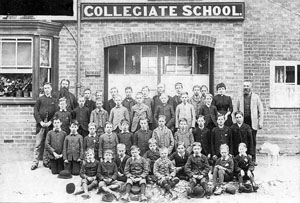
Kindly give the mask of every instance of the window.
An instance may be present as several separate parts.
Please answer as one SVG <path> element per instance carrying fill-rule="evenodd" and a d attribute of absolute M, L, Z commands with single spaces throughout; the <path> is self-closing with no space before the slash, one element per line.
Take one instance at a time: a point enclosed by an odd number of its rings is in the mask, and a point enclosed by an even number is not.
<path fill-rule="evenodd" d="M 296 61 L 271 61 L 270 64 L 270 107 L 279 108 L 300 108 L 300 76 L 299 78 L 300 72 L 300 62 Z"/>

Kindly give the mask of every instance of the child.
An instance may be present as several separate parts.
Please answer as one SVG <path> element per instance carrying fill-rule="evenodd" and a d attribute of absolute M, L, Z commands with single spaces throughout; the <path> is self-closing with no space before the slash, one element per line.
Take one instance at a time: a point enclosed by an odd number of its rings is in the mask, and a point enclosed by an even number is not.
<path fill-rule="evenodd" d="M 197 120 L 198 127 L 193 130 L 194 140 L 196 142 L 200 142 L 202 147 L 202 149 L 201 153 L 205 155 L 209 160 L 211 156 L 211 143 L 210 130 L 205 127 L 205 123 L 204 116 L 200 115 Z"/>
<path fill-rule="evenodd" d="M 194 144 L 194 139 L 193 135 L 187 128 L 187 120 L 185 118 L 181 118 L 179 122 L 179 130 L 175 132 L 174 138 L 175 142 L 175 147 L 177 147 L 178 143 L 179 142 L 183 142 L 185 146 L 186 150 L 187 148 L 188 153 L 190 153 L 192 152 L 192 148 L 191 146 L 193 142 Z"/>
<path fill-rule="evenodd" d="M 132 97 L 132 91 L 133 93 L 132 87 L 127 87 L 125 88 L 125 92 L 126 98 L 122 101 L 122 105 L 127 108 L 128 112 L 131 112 L 132 107 L 136 104 L 136 102 Z"/>
<path fill-rule="evenodd" d="M 175 178 L 176 172 L 176 171 L 175 167 L 172 162 L 168 159 L 168 148 L 161 148 L 160 151 L 160 158 L 155 161 L 153 170 L 155 175 L 157 179 L 157 184 L 165 190 L 164 195 L 169 194 L 172 199 L 176 199 L 178 197 L 175 193 L 175 197 L 173 194 L 170 190 L 179 182 L 179 180 L 176 176 Z"/>
<path fill-rule="evenodd" d="M 157 107 L 155 110 L 154 115 L 155 127 L 159 126 L 158 125 L 158 119 L 160 115 L 164 115 L 166 118 L 166 125 L 170 130 L 174 130 L 175 119 L 175 115 L 174 111 L 173 106 L 172 106 L 166 102 L 168 102 L 168 96 L 164 93 L 162 93 L 160 97 L 161 102 L 162 104 L 157 106 Z"/>
<path fill-rule="evenodd" d="M 208 191 L 208 175 L 210 168 L 206 156 L 202 154 L 201 153 L 202 148 L 200 143 L 198 142 L 194 142 L 192 146 L 193 148 L 193 153 L 195 154 L 190 155 L 188 159 L 184 169 L 186 173 L 190 180 L 190 184 L 188 189 L 187 192 L 187 196 L 190 198 L 194 191 L 194 189 L 199 183 L 202 186 L 205 191 L 207 199 L 208 198 L 210 198 L 210 194 Z"/>
<path fill-rule="evenodd" d="M 129 132 L 129 121 L 125 119 L 124 118 L 121 122 L 121 131 L 122 132 L 118 133 L 118 139 L 119 143 L 121 143 L 125 144 L 126 148 L 126 154 L 130 155 L 130 149 L 133 144 L 133 133 Z"/>
<path fill-rule="evenodd" d="M 122 198 L 123 200 L 128 201 L 129 201 L 129 195 L 133 184 L 137 184 L 140 186 L 141 192 L 140 201 L 147 201 L 147 197 L 145 195 L 146 182 L 146 178 L 149 172 L 148 167 L 147 161 L 142 157 L 139 155 L 140 151 L 138 147 L 134 145 L 131 148 L 131 153 L 132 157 L 129 158 L 126 163 L 125 168 L 125 175 L 127 176 L 126 189 L 126 193 Z"/>
<path fill-rule="evenodd" d="M 103 160 L 104 152 L 109 149 L 113 151 L 113 157 L 115 157 L 116 153 L 116 147 L 119 142 L 118 141 L 117 134 L 114 132 L 112 132 L 112 123 L 108 122 L 106 122 L 105 127 L 105 133 L 100 136 L 99 141 L 99 158 L 102 162 Z"/>
<path fill-rule="evenodd" d="M 116 163 L 112 161 L 113 155 L 113 151 L 109 149 L 106 149 L 104 153 L 104 159 L 98 166 L 97 173 L 97 177 L 99 181 L 99 192 L 103 191 L 111 194 L 118 200 L 120 196 L 118 193 L 113 191 L 114 190 L 118 188 L 120 186 L 117 180 L 116 181 L 118 172 Z"/>
<path fill-rule="evenodd" d="M 188 180 L 188 176 L 186 175 L 184 171 L 184 167 L 187 161 L 190 154 L 186 151 L 185 146 L 186 145 L 182 142 L 178 142 L 177 147 L 177 151 L 172 154 L 169 158 L 170 160 L 175 162 L 176 172 L 176 177 L 183 180 Z"/>
<path fill-rule="evenodd" d="M 115 99 L 118 94 L 118 89 L 116 87 L 112 87 L 110 91 L 112 98 L 108 101 L 106 109 L 108 113 L 110 113 L 112 109 L 116 106 Z"/>
<path fill-rule="evenodd" d="M 130 122 L 129 112 L 128 109 L 123 106 L 122 107 L 121 100 L 122 99 L 120 95 L 116 95 L 115 98 L 116 106 L 111 110 L 109 118 L 109 123 L 110 121 L 113 125 L 113 131 L 118 133 L 119 131 L 120 133 L 120 124 L 123 119 L 127 119 Z"/>
<path fill-rule="evenodd" d="M 73 119 L 77 120 L 79 124 L 79 126 L 78 133 L 84 137 L 88 135 L 89 134 L 88 130 L 88 126 L 90 118 L 90 110 L 86 107 L 84 106 L 85 102 L 85 98 L 84 97 L 80 97 L 78 100 L 79 106 L 74 109 L 72 113 L 72 115 Z"/>
<path fill-rule="evenodd" d="M 183 84 L 181 82 L 177 82 L 176 84 L 175 82 L 175 88 L 176 94 L 177 95 L 173 96 L 174 106 L 175 111 L 176 109 L 176 107 L 182 102 L 181 100 L 181 96 L 183 88 Z"/>
<path fill-rule="evenodd" d="M 53 126 L 54 126 L 53 130 L 49 131 L 47 134 L 45 143 L 45 147 L 48 152 L 48 156 L 50 160 L 50 162 L 51 170 L 52 174 L 58 174 L 63 170 L 64 166 L 62 157 L 64 140 L 66 136 L 66 132 L 62 131 L 61 127 L 62 123 L 58 117 L 54 117 L 53 122 Z"/>
<path fill-rule="evenodd" d="M 96 100 L 96 109 L 95 109 L 91 112 L 90 119 L 91 124 L 92 122 L 96 124 L 96 131 L 98 136 L 102 135 L 104 132 L 104 126 L 105 124 L 108 120 L 108 113 L 107 111 L 103 109 L 103 104 L 102 100 Z"/>
<path fill-rule="evenodd" d="M 79 175 L 80 169 L 80 163 L 82 159 L 83 161 L 83 140 L 81 135 L 77 132 L 79 124 L 76 120 L 71 123 L 70 130 L 70 135 L 66 136 L 65 140 L 64 141 L 63 153 L 63 157 L 65 165 L 65 169 L 69 170 L 71 174 L 75 175 Z"/>
<path fill-rule="evenodd" d="M 195 126 L 195 110 L 193 105 L 189 103 L 188 102 L 188 94 L 187 92 L 183 92 L 181 97 L 182 101 L 183 102 L 176 107 L 175 118 L 175 128 L 178 128 L 179 126 L 179 120 L 182 118 L 186 118 L 188 123 L 188 129 L 196 127 Z"/>
<path fill-rule="evenodd" d="M 239 154 L 234 158 L 235 172 L 237 175 L 239 183 L 239 191 L 242 191 L 244 186 L 243 187 L 243 182 L 244 180 L 248 180 L 250 179 L 254 191 L 256 192 L 258 188 L 254 180 L 254 173 L 253 175 L 254 167 L 254 163 L 252 160 L 252 156 L 246 154 L 247 148 L 246 144 L 244 143 L 240 143 L 238 148 L 239 152 Z"/>
<path fill-rule="evenodd" d="M 100 89 L 100 91 L 96 91 L 95 96 L 95 100 L 98 101 L 96 100 L 101 100 L 102 102 L 103 98 L 103 93 Z M 96 104 L 96 106 L 97 106 L 97 105 Z"/>
<path fill-rule="evenodd" d="M 220 148 L 221 144 L 226 144 L 228 145 L 230 150 L 231 150 L 230 146 L 232 146 L 232 141 L 231 132 L 230 128 L 224 125 L 225 121 L 225 119 L 224 115 L 220 114 L 219 114 L 217 119 L 218 127 L 216 127 L 212 130 L 211 135 L 212 154 L 213 159 L 215 160 L 222 155 L 220 153 Z"/>
<path fill-rule="evenodd" d="M 96 124 L 94 123 L 89 123 L 89 135 L 85 137 L 84 136 L 83 143 L 83 150 L 86 151 L 88 149 L 92 149 L 94 150 L 94 154 L 96 159 L 99 160 L 98 154 L 99 146 L 99 135 L 96 134 Z"/>
<path fill-rule="evenodd" d="M 149 170 L 149 174 L 147 178 L 148 182 L 153 182 L 155 181 L 155 177 L 153 177 L 153 169 L 155 161 L 160 157 L 159 149 L 157 148 L 156 141 L 156 140 L 152 138 L 148 140 L 149 146 L 149 148 L 143 156 L 148 162 Z"/>
<path fill-rule="evenodd" d="M 139 121 L 142 118 L 147 118 L 151 124 L 152 122 L 152 113 L 150 108 L 146 105 L 142 103 L 143 101 L 143 97 L 141 92 L 138 92 L 136 96 L 136 101 L 138 103 L 134 105 L 131 109 L 130 115 L 132 123 L 131 128 L 131 132 L 135 132 L 141 127 L 137 125 L 139 124 Z"/>
<path fill-rule="evenodd" d="M 158 122 L 159 126 L 153 131 L 152 139 L 153 137 L 157 142 L 157 144 L 159 148 L 166 147 L 169 149 L 169 153 L 167 154 L 171 154 L 172 151 L 174 147 L 174 139 L 171 130 L 165 126 L 166 121 L 166 117 L 164 115 L 160 115 L 158 119 Z"/>
<path fill-rule="evenodd" d="M 59 118 L 59 119 L 61 122 L 61 129 L 67 133 L 65 134 L 69 134 L 70 133 L 70 129 L 69 128 L 72 118 L 71 112 L 67 111 L 67 106 L 66 99 L 63 97 L 59 99 L 59 111 L 56 112 L 54 116 L 55 117 Z"/>
<path fill-rule="evenodd" d="M 119 143 L 117 146 L 117 153 L 118 155 L 116 159 L 115 160 L 116 163 L 118 168 L 118 173 L 117 180 L 120 181 L 125 182 L 127 181 L 127 177 L 125 175 L 124 171 L 126 162 L 130 157 L 124 152 L 126 152 L 126 148 L 125 144 Z"/>
<path fill-rule="evenodd" d="M 194 85 L 193 88 L 193 94 L 190 99 L 189 102 L 191 104 L 195 107 L 194 108 L 196 115 L 199 115 L 199 110 L 201 106 L 201 105 L 205 104 L 205 103 L 201 95 L 200 96 L 201 92 L 201 87 L 198 85 Z"/>
<path fill-rule="evenodd" d="M 233 176 L 234 163 L 233 159 L 229 153 L 229 148 L 227 144 L 223 144 L 220 146 L 220 150 L 221 156 L 216 162 L 213 171 L 213 183 L 215 188 L 216 186 L 216 189 L 214 193 L 215 195 L 219 195 L 223 193 L 224 189 L 224 182 L 227 182 L 232 180 Z"/>
<path fill-rule="evenodd" d="M 233 151 L 233 155 L 236 156 L 239 154 L 238 150 L 239 146 L 238 148 L 239 143 L 245 143 L 247 147 L 247 154 L 254 155 L 254 148 L 252 136 L 252 131 L 250 126 L 244 123 L 244 117 L 242 112 L 240 111 L 238 111 L 234 113 L 234 115 L 236 119 L 236 123 L 234 124 L 230 127 L 232 134 L 232 141 Z"/>
<path fill-rule="evenodd" d="M 148 145 L 148 141 L 152 136 L 152 131 L 149 129 L 148 120 L 147 118 L 141 118 L 139 122 L 141 127 L 139 130 L 134 133 L 134 145 L 136 145 L 140 150 L 140 155 L 143 156 L 145 152 L 149 149 Z"/>
<path fill-rule="evenodd" d="M 217 108 L 213 105 L 212 104 L 211 105 L 213 96 L 210 94 L 206 94 L 205 100 L 206 104 L 201 106 L 199 110 L 199 115 L 200 115 L 204 116 L 205 122 L 205 127 L 211 130 L 215 127 L 217 126 L 217 119 L 218 113 Z"/>
<path fill-rule="evenodd" d="M 95 103 L 91 98 L 92 94 L 91 96 L 91 89 L 87 88 L 84 90 L 84 95 L 85 101 L 84 106 L 88 108 L 90 112 L 90 113 L 96 108 L 96 104 Z"/>
<path fill-rule="evenodd" d="M 149 96 L 150 88 L 147 86 L 143 86 L 145 87 L 142 87 L 141 91 L 143 95 L 143 103 L 145 104 L 152 110 L 151 108 L 153 103 L 153 99 L 150 97 Z M 154 111 L 151 112 L 154 113 Z"/>
<path fill-rule="evenodd" d="M 95 154 L 93 149 L 87 149 L 85 152 L 85 159 L 82 164 L 80 172 L 81 182 L 82 190 L 76 192 L 75 195 L 81 194 L 83 192 L 85 193 L 81 196 L 86 199 L 90 198 L 90 196 L 89 191 L 97 187 L 98 183 L 97 178 L 96 180 L 97 171 L 99 163 L 94 157 L 95 157 Z"/>

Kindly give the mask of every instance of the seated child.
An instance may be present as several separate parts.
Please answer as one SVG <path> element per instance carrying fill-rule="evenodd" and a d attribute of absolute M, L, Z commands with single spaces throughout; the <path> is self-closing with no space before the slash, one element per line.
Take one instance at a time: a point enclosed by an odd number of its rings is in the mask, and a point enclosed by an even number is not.
<path fill-rule="evenodd" d="M 204 116 L 200 115 L 197 120 L 198 127 L 193 130 L 194 140 L 196 142 L 200 142 L 202 147 L 202 149 L 201 153 L 205 155 L 209 160 L 211 156 L 211 143 L 210 130 L 206 128 L 204 124 L 205 124 Z"/>
<path fill-rule="evenodd" d="M 109 122 L 108 121 L 105 125 L 105 133 L 100 136 L 99 141 L 99 153 L 98 155 L 100 160 L 103 161 L 104 152 L 108 149 L 109 149 L 113 151 L 113 157 L 117 156 L 116 155 L 116 147 L 119 142 L 117 136 L 115 132 L 112 132 L 113 124 Z"/>
<path fill-rule="evenodd" d="M 104 192 L 112 194 L 116 199 L 117 200 L 118 200 L 120 196 L 118 192 L 112 191 L 119 188 L 120 186 L 118 181 L 117 180 L 118 171 L 116 163 L 112 161 L 113 155 L 113 151 L 109 149 L 106 149 L 104 153 L 104 157 L 103 161 L 99 163 L 97 171 L 97 176 L 99 183 L 98 188 L 99 186 L 99 192 Z"/>
<path fill-rule="evenodd" d="M 99 160 L 98 152 L 99 148 L 99 135 L 96 134 L 96 124 L 94 123 L 89 123 L 88 128 L 89 126 L 89 132 L 88 136 L 84 137 L 83 142 L 83 150 L 86 151 L 88 149 L 92 149 L 94 150 L 94 154 L 96 159 Z"/>
<path fill-rule="evenodd" d="M 127 176 L 126 189 L 126 193 L 122 198 L 123 200 L 128 201 L 129 201 L 129 195 L 133 184 L 137 184 L 141 187 L 141 192 L 140 201 L 147 201 L 147 197 L 145 195 L 146 182 L 146 178 L 149 172 L 148 167 L 149 169 L 148 164 L 146 160 L 142 157 L 139 155 L 140 151 L 138 147 L 134 145 L 131 148 L 131 153 L 132 157 L 129 158 L 126 163 L 125 168 L 125 175 Z"/>
<path fill-rule="evenodd" d="M 123 119 L 120 124 L 120 129 L 122 130 L 118 133 L 118 137 L 119 143 L 121 143 L 125 144 L 126 148 L 126 154 L 129 155 L 130 155 L 130 148 L 133 144 L 133 133 L 129 132 L 129 121 L 125 119 Z"/>
<path fill-rule="evenodd" d="M 176 177 L 180 178 L 178 179 L 188 180 L 188 177 L 184 171 L 184 167 L 188 159 L 189 155 L 189 153 L 185 150 L 185 146 L 183 142 L 178 142 L 177 147 L 177 151 L 172 154 L 169 158 L 170 160 L 175 162 L 176 172 Z"/>
<path fill-rule="evenodd" d="M 169 190 L 172 188 L 179 182 L 179 178 L 175 177 L 176 173 L 176 171 L 175 167 L 172 162 L 168 159 L 168 149 L 166 148 L 161 148 L 160 151 L 160 158 L 155 161 L 153 170 L 155 175 L 157 179 L 157 184 L 165 190 L 164 195 L 164 196 L 168 194 L 169 194 L 171 199 L 177 198 L 177 197 L 176 193 L 174 197 L 173 193 Z"/>
<path fill-rule="evenodd" d="M 70 130 L 71 131 L 70 135 L 66 136 L 65 140 L 64 141 L 63 153 L 63 157 L 65 165 L 65 169 L 69 170 L 72 175 L 79 175 L 80 171 L 80 163 L 82 159 L 83 161 L 83 141 L 82 136 L 78 134 L 77 129 L 78 131 L 78 123 L 76 120 L 71 123 Z"/>
<path fill-rule="evenodd" d="M 166 120 L 166 116 L 162 115 L 160 115 L 158 120 L 159 126 L 155 129 L 154 129 L 152 137 L 153 138 L 157 141 L 158 148 L 167 147 L 169 150 L 168 154 L 171 154 L 174 147 L 174 139 L 171 130 L 165 126 Z"/>
<path fill-rule="evenodd" d="M 187 125 L 187 120 L 185 118 L 181 118 L 179 121 L 179 128 L 175 133 L 174 137 L 175 143 L 175 147 L 177 147 L 178 142 L 183 142 L 188 153 L 190 153 L 192 152 L 192 148 L 191 146 L 193 142 L 194 144 L 194 138 L 192 133 L 188 130 Z"/>
<path fill-rule="evenodd" d="M 136 145 L 140 150 L 140 155 L 143 156 L 145 152 L 149 149 L 148 144 L 149 139 L 152 137 L 152 132 L 149 128 L 148 119 L 146 118 L 144 118 L 139 121 L 141 128 L 137 131 L 134 134 L 134 145 Z"/>
<path fill-rule="evenodd" d="M 105 123 L 108 121 L 108 113 L 107 111 L 103 109 L 103 101 L 101 100 L 96 100 L 96 109 L 95 109 L 91 112 L 90 119 L 91 124 L 92 122 L 96 124 L 96 132 L 98 136 L 102 135 L 104 132 Z"/>
<path fill-rule="evenodd" d="M 125 144 L 119 143 L 117 146 L 117 156 L 115 160 L 116 163 L 118 168 L 118 173 L 117 180 L 119 181 L 126 182 L 127 178 L 125 175 L 124 171 L 126 162 L 130 157 L 124 152 L 126 152 L 126 148 Z"/>
<path fill-rule="evenodd" d="M 82 164 L 80 172 L 81 182 L 81 186 L 82 186 L 81 190 L 78 191 L 74 194 L 76 195 L 80 194 L 83 192 L 85 193 L 81 196 L 86 199 L 90 198 L 90 196 L 89 191 L 97 187 L 98 183 L 97 179 L 96 178 L 99 161 L 94 158 L 95 157 L 94 150 L 92 149 L 87 149 L 85 152 L 85 159 Z"/>
<path fill-rule="evenodd" d="M 45 147 L 48 152 L 48 154 L 50 161 L 51 170 L 52 174 L 59 174 L 61 170 L 62 171 L 64 167 L 63 154 L 63 146 L 66 135 L 66 132 L 61 129 L 61 124 L 62 124 L 59 118 L 58 117 L 54 117 L 53 122 L 53 126 L 54 126 L 53 130 L 49 131 L 47 134 L 45 142 Z"/>
<path fill-rule="evenodd" d="M 238 148 L 239 152 L 239 154 L 234 158 L 235 166 L 235 172 L 237 175 L 239 183 L 239 190 L 240 192 L 243 188 L 243 181 L 246 180 L 250 180 L 253 187 L 253 190 L 256 192 L 258 188 L 254 180 L 254 173 L 253 175 L 254 167 L 254 163 L 252 160 L 252 156 L 246 154 L 247 148 L 245 143 L 240 143 Z"/>
<path fill-rule="evenodd" d="M 210 198 L 210 193 L 208 190 L 208 179 L 209 179 L 208 175 L 210 168 L 208 162 L 207 157 L 201 153 L 202 148 L 200 143 L 198 142 L 194 142 L 192 146 L 193 148 L 193 153 L 195 154 L 190 155 L 185 166 L 185 172 L 190 179 L 190 184 L 188 189 L 187 190 L 187 194 L 188 198 L 190 198 L 194 192 L 194 188 L 199 184 L 202 186 L 205 191 L 207 199 L 208 198 Z"/>
<path fill-rule="evenodd" d="M 157 148 L 156 141 L 156 140 L 152 138 L 148 141 L 149 144 L 149 148 L 143 156 L 148 162 L 149 170 L 149 175 L 147 177 L 148 182 L 150 182 L 151 184 L 152 181 L 155 182 L 155 178 L 156 179 L 153 173 L 153 169 L 155 161 L 160 157 L 159 149 Z"/>
<path fill-rule="evenodd" d="M 227 182 L 232 180 L 233 179 L 233 175 L 234 163 L 233 159 L 229 153 L 229 148 L 227 144 L 222 144 L 220 147 L 221 158 L 217 159 L 213 171 L 213 183 L 215 188 L 216 186 L 216 189 L 214 193 L 215 195 L 219 195 L 223 193 L 224 189 L 224 182 Z"/>
<path fill-rule="evenodd" d="M 54 117 L 58 117 L 60 119 L 61 123 L 61 129 L 66 132 L 67 136 L 70 132 L 70 131 L 69 127 L 72 120 L 72 117 L 71 112 L 67 111 L 67 101 L 65 97 L 63 97 L 59 99 L 59 111 L 55 112 Z"/>

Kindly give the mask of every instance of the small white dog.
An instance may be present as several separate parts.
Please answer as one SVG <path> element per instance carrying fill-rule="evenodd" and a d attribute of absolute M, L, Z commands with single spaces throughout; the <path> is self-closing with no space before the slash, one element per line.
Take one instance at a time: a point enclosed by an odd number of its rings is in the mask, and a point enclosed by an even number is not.
<path fill-rule="evenodd" d="M 261 146 L 260 150 L 258 151 L 261 153 L 266 153 L 268 158 L 268 167 L 270 167 L 270 165 L 279 165 L 279 155 L 280 149 L 278 145 L 276 144 L 272 144 L 267 142 L 262 145 Z"/>

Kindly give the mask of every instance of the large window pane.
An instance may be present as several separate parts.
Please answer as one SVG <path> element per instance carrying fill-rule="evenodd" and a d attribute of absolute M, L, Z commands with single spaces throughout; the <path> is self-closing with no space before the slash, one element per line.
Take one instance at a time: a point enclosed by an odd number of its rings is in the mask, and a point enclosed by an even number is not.
<path fill-rule="evenodd" d="M 128 74 L 140 74 L 141 70 L 141 64 L 140 60 L 141 46 L 139 45 L 127 45 L 129 46 L 125 46 L 126 60 L 125 73 Z"/>
<path fill-rule="evenodd" d="M 16 42 L 2 42 L 2 66 L 15 66 L 16 64 Z"/>
<path fill-rule="evenodd" d="M 286 66 L 286 83 L 295 83 L 295 67 L 293 66 Z"/>
<path fill-rule="evenodd" d="M 275 83 L 283 83 L 284 81 L 284 66 L 275 66 Z"/>
<path fill-rule="evenodd" d="M 182 75 L 188 75 L 192 73 L 192 47 L 184 47 L 178 46 L 177 49 L 177 68 L 176 73 Z"/>
<path fill-rule="evenodd" d="M 297 85 L 300 85 L 300 65 L 297 65 Z"/>
<path fill-rule="evenodd" d="M 17 65 L 20 66 L 32 66 L 31 61 L 31 57 L 32 54 L 31 49 L 31 43 L 29 43 L 19 42 L 17 46 Z"/>
<path fill-rule="evenodd" d="M 116 46 L 118 47 L 113 47 L 109 48 L 109 73 L 112 74 L 124 74 L 124 47 L 122 46 Z"/>
<path fill-rule="evenodd" d="M 172 45 L 163 45 L 159 47 L 159 61 L 161 69 L 161 73 L 164 74 L 174 74 L 176 69 L 176 46 Z"/>
<path fill-rule="evenodd" d="M 158 56 L 157 50 L 157 46 L 153 45 L 144 45 L 146 46 L 142 46 L 142 57 L 141 62 L 142 70 L 142 74 L 152 75 L 153 74 L 157 74 L 157 54 Z"/>
<path fill-rule="evenodd" d="M 210 58 L 210 48 L 204 47 L 196 47 L 195 50 L 195 59 L 194 70 L 194 74 L 209 74 L 209 68 L 210 62 L 209 64 Z"/>

